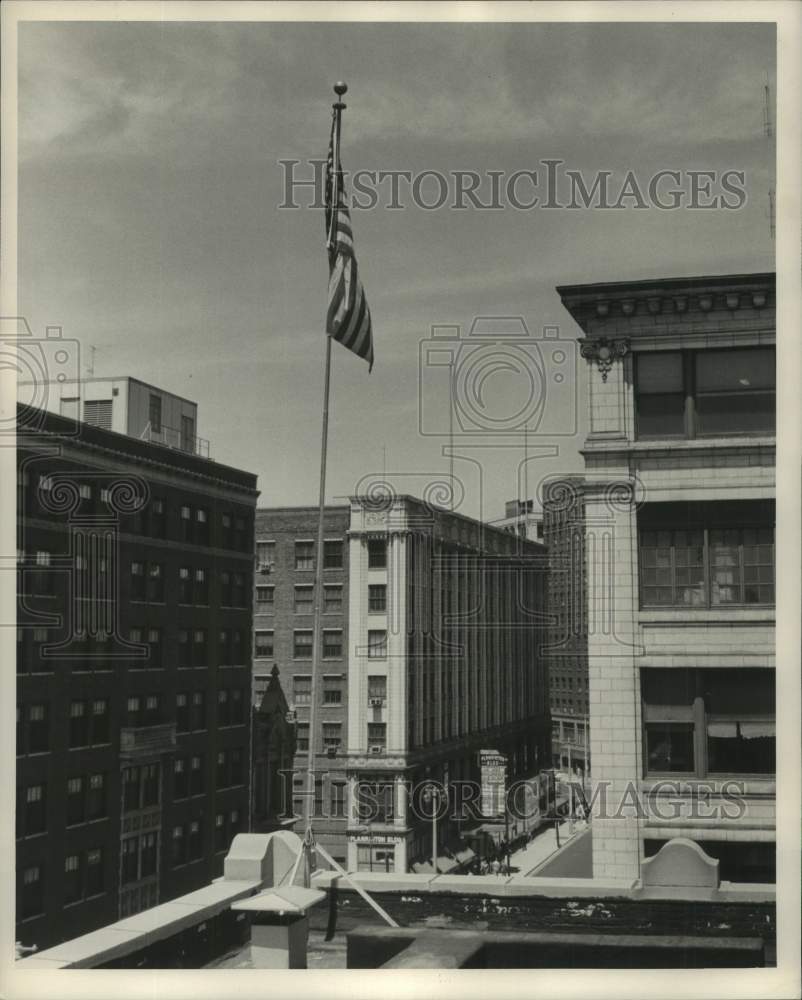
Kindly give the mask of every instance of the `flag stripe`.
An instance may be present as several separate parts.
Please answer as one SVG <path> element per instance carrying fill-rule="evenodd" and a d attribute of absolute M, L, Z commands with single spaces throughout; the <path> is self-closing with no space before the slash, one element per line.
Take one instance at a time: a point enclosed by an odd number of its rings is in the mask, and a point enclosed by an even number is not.
<path fill-rule="evenodd" d="M 329 280 L 326 325 L 327 333 L 354 353 L 368 362 L 371 370 L 373 363 L 372 324 L 370 311 L 359 275 L 355 253 L 350 213 L 346 202 L 341 162 L 334 163 L 335 156 L 334 143 L 337 120 L 334 115 L 326 168 L 326 228 L 329 245 Z M 337 191 L 335 203 L 335 179 Z"/>

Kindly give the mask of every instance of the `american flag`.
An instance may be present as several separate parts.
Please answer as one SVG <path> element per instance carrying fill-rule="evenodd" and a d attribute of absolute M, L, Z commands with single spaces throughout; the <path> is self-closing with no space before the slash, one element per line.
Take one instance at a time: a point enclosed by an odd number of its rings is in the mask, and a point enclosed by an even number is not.
<path fill-rule="evenodd" d="M 335 139 L 338 123 L 336 113 L 333 118 L 326 170 L 326 228 L 329 257 L 328 307 L 326 325 L 327 333 L 350 350 L 368 362 L 370 372 L 374 361 L 372 335 L 371 315 L 358 272 L 350 215 L 346 202 L 339 149 L 335 155 Z"/>

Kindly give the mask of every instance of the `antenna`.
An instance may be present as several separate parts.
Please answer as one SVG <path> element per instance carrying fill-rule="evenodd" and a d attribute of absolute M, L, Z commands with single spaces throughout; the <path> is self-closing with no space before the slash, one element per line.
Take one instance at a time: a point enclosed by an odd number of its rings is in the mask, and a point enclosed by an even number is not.
<path fill-rule="evenodd" d="M 763 131 L 772 155 L 774 150 L 774 128 L 772 118 L 771 91 L 767 72 L 765 77 L 764 90 L 763 125 Z M 772 184 L 768 191 L 768 214 L 770 236 L 773 242 L 775 238 L 775 192 Z M 772 162 L 772 172 L 774 168 L 774 162 Z"/>

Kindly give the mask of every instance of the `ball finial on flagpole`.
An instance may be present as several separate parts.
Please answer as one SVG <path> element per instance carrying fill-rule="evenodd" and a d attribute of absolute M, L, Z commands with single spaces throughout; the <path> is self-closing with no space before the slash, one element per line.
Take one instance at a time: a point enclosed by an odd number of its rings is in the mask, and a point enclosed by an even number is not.
<path fill-rule="evenodd" d="M 334 92 L 337 94 L 338 100 L 333 106 L 336 110 L 342 111 L 346 106 L 341 99 L 348 89 L 347 84 L 341 81 L 337 81 L 333 88 Z"/>

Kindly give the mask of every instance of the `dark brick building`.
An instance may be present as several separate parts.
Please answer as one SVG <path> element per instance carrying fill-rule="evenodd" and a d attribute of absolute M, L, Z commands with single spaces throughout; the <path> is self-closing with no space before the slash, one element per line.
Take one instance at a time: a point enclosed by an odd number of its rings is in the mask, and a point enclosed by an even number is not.
<path fill-rule="evenodd" d="M 234 834 L 248 829 L 253 542 L 256 476 L 194 455 L 38 410 L 20 409 L 18 433 L 17 813 L 17 940 L 41 949 L 206 885 L 221 872 L 223 858 Z"/>
<path fill-rule="evenodd" d="M 254 701 L 260 702 L 270 683 L 272 668 L 278 667 L 278 678 L 296 722 L 296 754 L 292 762 L 296 774 L 293 800 L 294 812 L 300 819 L 295 831 L 304 834 L 300 820 L 304 813 L 303 789 L 310 741 L 309 722 L 313 629 L 313 590 L 318 517 L 318 507 L 264 508 L 256 511 L 256 557 L 254 623 Z M 322 642 L 318 686 L 317 732 L 312 737 L 318 772 L 314 808 L 316 837 L 338 860 L 346 860 L 346 786 L 348 630 L 348 549 L 349 507 L 330 506 L 325 511 L 322 624 L 318 641 Z"/>
<path fill-rule="evenodd" d="M 545 482 L 543 492 L 543 525 L 544 543 L 548 546 L 549 580 L 547 604 L 550 621 L 546 653 L 549 675 L 550 706 L 552 721 L 552 761 L 556 768 L 587 771 L 590 739 L 588 728 L 588 638 L 587 571 L 585 563 L 585 516 L 582 476 L 564 476 Z"/>

